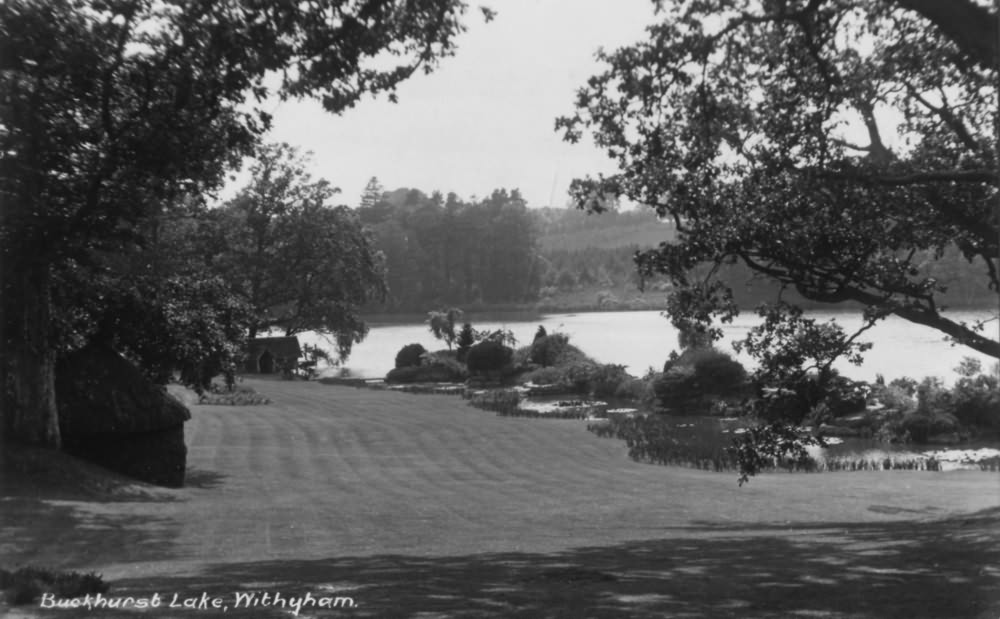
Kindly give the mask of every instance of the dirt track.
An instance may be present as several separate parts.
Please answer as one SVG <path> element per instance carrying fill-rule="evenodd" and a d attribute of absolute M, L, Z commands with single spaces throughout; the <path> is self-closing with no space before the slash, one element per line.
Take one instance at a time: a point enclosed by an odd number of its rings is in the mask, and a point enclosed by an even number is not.
<path fill-rule="evenodd" d="M 111 581 L 171 583 L 181 587 L 228 586 L 241 581 L 302 582 L 312 560 L 329 560 L 328 571 L 382 573 L 364 557 L 397 557 L 395 576 L 401 577 L 406 561 L 430 557 L 446 564 L 491 556 L 564 557 L 583 548 L 597 549 L 587 565 L 602 565 L 635 552 L 634 566 L 648 559 L 639 549 L 670 543 L 670 553 L 694 552 L 692 560 L 730 540 L 727 546 L 766 554 L 768 545 L 812 542 L 856 544 L 863 530 L 884 541 L 917 530 L 934 539 L 931 521 L 999 506 L 999 476 L 975 472 L 933 473 L 911 472 L 766 475 L 739 489 L 734 475 L 631 463 L 622 442 L 592 436 L 583 422 L 502 418 L 470 407 L 458 397 L 409 395 L 299 382 L 247 381 L 274 401 L 273 405 L 245 407 L 197 406 L 187 427 L 189 486 L 183 490 L 155 492 L 157 499 L 122 502 L 62 501 L 19 496 L 2 501 L 0 548 L 5 565 L 31 564 L 100 571 Z M 724 568 L 738 559 L 713 557 Z M 483 571 L 487 566 L 466 563 L 465 569 Z M 462 583 L 462 568 L 451 579 Z M 180 580 L 202 574 L 201 581 Z"/>

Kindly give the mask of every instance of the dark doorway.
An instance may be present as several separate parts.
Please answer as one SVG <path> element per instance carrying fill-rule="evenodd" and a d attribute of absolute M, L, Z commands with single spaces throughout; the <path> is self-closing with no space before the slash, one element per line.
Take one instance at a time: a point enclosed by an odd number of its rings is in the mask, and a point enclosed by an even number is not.
<path fill-rule="evenodd" d="M 268 351 L 264 351 L 260 356 L 258 360 L 258 368 L 260 373 L 265 374 L 272 374 L 274 371 L 274 359 L 272 354 Z"/>

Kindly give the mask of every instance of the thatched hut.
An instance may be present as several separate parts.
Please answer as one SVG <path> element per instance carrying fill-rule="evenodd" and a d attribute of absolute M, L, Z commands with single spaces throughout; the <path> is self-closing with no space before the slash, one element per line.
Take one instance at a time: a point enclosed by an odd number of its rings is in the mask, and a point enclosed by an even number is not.
<path fill-rule="evenodd" d="M 297 337 L 293 336 L 286 337 L 272 337 L 254 338 L 249 343 L 245 363 L 245 369 L 246 373 L 268 374 L 279 373 L 286 369 L 294 367 L 301 354 L 301 349 Z"/>

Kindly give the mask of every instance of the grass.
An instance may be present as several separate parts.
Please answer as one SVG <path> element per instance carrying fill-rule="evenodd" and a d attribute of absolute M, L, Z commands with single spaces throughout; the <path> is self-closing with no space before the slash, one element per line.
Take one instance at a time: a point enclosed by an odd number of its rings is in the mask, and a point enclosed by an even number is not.
<path fill-rule="evenodd" d="M 3 482 L 21 492 L 5 493 L 0 504 L 0 554 L 7 567 L 30 564 L 102 574 L 117 596 L 162 594 L 230 596 L 233 591 L 268 589 L 285 593 L 337 591 L 357 599 L 358 608 L 328 616 L 389 617 L 793 617 L 996 617 L 1000 606 L 1000 518 L 996 476 L 990 473 L 901 471 L 866 475 L 764 475 L 740 489 L 733 474 L 644 465 L 630 460 L 622 443 L 593 436 L 580 422 L 501 418 L 448 395 L 412 395 L 306 382 L 246 380 L 274 403 L 244 407 L 195 406 L 186 428 L 190 486 L 136 497 L 68 496 L 36 479 L 18 485 L 18 471 L 8 471 Z M 288 617 L 287 611 L 265 609 L 241 614 L 230 609 L 226 617 Z M 184 611 L 174 617 L 219 617 L 215 611 Z M 51 610 L 45 617 L 71 616 Z"/>

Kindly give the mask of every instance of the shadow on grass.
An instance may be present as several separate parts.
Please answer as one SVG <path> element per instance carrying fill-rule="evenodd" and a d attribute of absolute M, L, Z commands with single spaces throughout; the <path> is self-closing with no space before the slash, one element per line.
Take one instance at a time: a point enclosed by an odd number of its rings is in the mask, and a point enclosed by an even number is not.
<path fill-rule="evenodd" d="M 114 514 L 106 511 L 101 503 L 93 502 L 66 501 L 7 496 L 0 499 L 0 566 L 8 569 L 25 566 L 88 570 L 87 566 L 102 561 L 105 553 L 117 561 L 147 561 L 171 557 L 180 525 L 171 518 Z"/>
<path fill-rule="evenodd" d="M 214 565 L 200 575 L 113 583 L 110 595 L 217 595 L 232 605 L 235 591 L 279 592 L 284 596 L 351 596 L 358 606 L 351 610 L 302 609 L 303 616 L 436 617 L 743 617 L 995 618 L 1000 615 L 1000 509 L 947 520 L 872 524 L 830 524 L 788 528 L 695 526 L 670 531 L 670 538 L 553 553 L 507 553 L 428 557 L 392 555 Z M 249 610 L 230 608 L 226 617 L 288 617 L 289 609 L 257 607 Z M 186 611 L 176 616 L 211 616 L 219 611 Z"/>
<path fill-rule="evenodd" d="M 189 467 L 185 473 L 185 478 L 184 487 L 204 490 L 215 489 L 222 486 L 227 476 L 217 472 Z"/>

